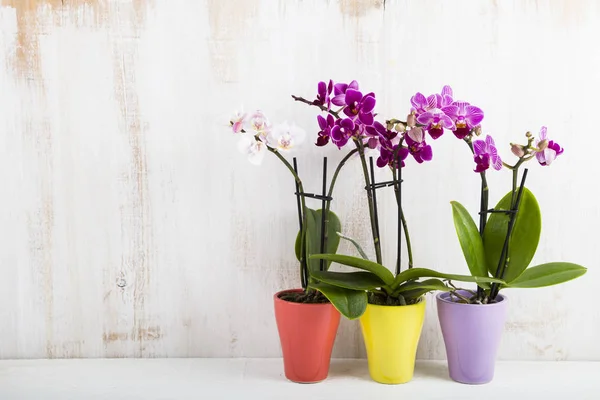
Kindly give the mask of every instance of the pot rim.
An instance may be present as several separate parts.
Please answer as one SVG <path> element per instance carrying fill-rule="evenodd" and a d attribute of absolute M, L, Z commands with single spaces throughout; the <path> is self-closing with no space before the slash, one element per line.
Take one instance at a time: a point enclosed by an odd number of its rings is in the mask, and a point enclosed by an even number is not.
<path fill-rule="evenodd" d="M 464 307 L 498 307 L 503 305 L 507 303 L 508 299 L 504 294 L 498 293 L 497 297 L 501 298 L 501 300 L 495 303 L 487 304 L 469 304 L 459 303 L 452 301 L 447 298 L 441 297 L 450 293 L 451 292 L 441 292 L 436 295 L 436 301 L 441 302 L 455 306 Z"/>
<path fill-rule="evenodd" d="M 325 307 L 329 306 L 333 307 L 333 304 L 331 302 L 323 303 L 298 303 L 284 300 L 279 297 L 281 294 L 288 293 L 295 293 L 302 292 L 304 289 L 297 288 L 295 289 L 287 289 L 276 292 L 273 296 L 275 302 L 281 302 L 291 307 L 299 306 L 310 307 Z"/>
<path fill-rule="evenodd" d="M 368 303 L 366 307 L 375 307 L 380 308 L 378 307 L 385 308 L 403 308 L 416 307 L 421 305 L 421 304 L 425 305 L 427 300 L 423 297 L 418 303 L 407 305 L 381 305 Z"/>

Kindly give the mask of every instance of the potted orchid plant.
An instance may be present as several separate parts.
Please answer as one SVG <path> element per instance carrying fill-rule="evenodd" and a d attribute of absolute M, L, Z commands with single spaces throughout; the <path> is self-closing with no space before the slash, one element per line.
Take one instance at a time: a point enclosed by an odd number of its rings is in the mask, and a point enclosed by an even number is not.
<path fill-rule="evenodd" d="M 412 111 L 404 122 L 393 118 L 382 123 L 375 120 L 374 108 L 376 102 L 374 93 L 362 94 L 356 81 L 335 84 L 319 82 L 317 99 L 310 101 L 298 96 L 292 96 L 296 100 L 321 109 L 325 116 L 318 116 L 319 132 L 316 145 L 323 146 L 330 142 L 341 149 L 350 143 L 354 148 L 350 153 L 356 152 L 360 158 L 366 189 L 375 257 L 375 261 L 370 261 L 356 241 L 340 234 L 355 245 L 362 258 L 335 254 L 311 254 L 308 259 L 335 262 L 361 270 L 353 272 L 314 271 L 310 276 L 317 282 L 311 282 L 309 286 L 323 293 L 340 312 L 349 319 L 359 318 L 366 347 L 370 374 L 374 380 L 383 383 L 404 383 L 412 379 L 417 348 L 425 313 L 424 294 L 436 290 L 449 290 L 445 282 L 452 280 L 472 282 L 483 284 L 502 283 L 499 279 L 488 277 L 444 274 L 430 269 L 414 268 L 411 244 L 401 202 L 401 181 L 402 169 L 409 154 L 419 163 L 431 160 L 433 155 L 431 147 L 426 142 L 425 133 L 427 128 L 433 138 L 438 121 L 433 114 L 428 125 L 418 126 L 416 110 Z M 398 249 L 395 274 L 382 265 L 376 189 L 388 186 L 394 187 L 398 210 Z M 375 183 L 372 156 L 367 163 L 367 151 L 378 151 L 377 167 L 391 169 L 392 181 Z M 408 269 L 401 271 L 401 231 L 403 231 L 408 253 Z M 449 98 L 440 96 L 436 101 L 441 108 Z M 453 122 L 448 119 L 448 126 L 454 126 Z M 413 108 L 419 105 L 413 101 Z"/>
<path fill-rule="evenodd" d="M 298 210 L 299 229 L 295 245 L 295 251 L 299 264 L 301 288 L 281 291 L 274 295 L 275 314 L 283 355 L 285 376 L 293 382 L 310 383 L 323 381 L 328 374 L 331 353 L 340 320 L 340 314 L 327 298 L 312 286 L 316 281 L 311 275 L 320 271 L 327 271 L 330 262 L 307 259 L 310 254 L 328 252 L 335 253 L 341 238 L 335 233 L 341 231 L 341 223 L 337 215 L 330 210 L 333 191 L 338 175 L 348 159 L 353 155 L 352 151 L 340 161 L 327 188 L 327 157 L 323 161 L 323 185 L 321 194 L 305 193 L 298 171 L 298 165 L 296 157 L 291 164 L 284 155 L 289 153 L 303 142 L 306 135 L 305 131 L 292 124 L 284 123 L 273 125 L 260 110 L 252 113 L 237 112 L 230 120 L 229 124 L 234 134 L 239 137 L 238 146 L 239 151 L 247 156 L 249 162 L 255 165 L 261 164 L 266 153 L 270 153 L 280 160 L 294 178 L 296 202 Z M 321 209 L 309 208 L 306 204 L 306 198 L 320 200 Z M 348 297 L 353 297 L 351 292 Z"/>
<path fill-rule="evenodd" d="M 518 159 L 512 165 L 502 161 L 492 137 L 488 135 L 483 139 L 477 139 L 481 134 L 480 124 L 485 114 L 481 109 L 466 102 L 453 100 L 451 87 L 446 86 L 441 93 L 426 97 L 419 93 L 413 98 L 414 114 L 417 120 L 432 137 L 439 137 L 445 128 L 452 129 L 455 137 L 465 142 L 472 154 L 475 164 L 474 170 L 481 177 L 481 193 L 478 227 L 464 206 L 455 201 L 451 202 L 455 227 L 466 262 L 473 277 L 486 278 L 491 277 L 502 281 L 490 283 L 479 281 L 476 290 L 451 290 L 437 295 L 438 315 L 446 347 L 450 377 L 455 381 L 471 384 L 487 383 L 493 379 L 495 360 L 507 312 L 507 299 L 499 290 L 507 288 L 535 288 L 559 284 L 576 278 L 586 273 L 586 268 L 576 264 L 565 262 L 555 262 L 529 267 L 537 248 L 541 232 L 541 212 L 535 196 L 525 186 L 528 169 L 524 169 L 519 182 L 519 172 L 523 164 L 531 160 L 537 160 L 541 166 L 548 166 L 564 151 L 555 141 L 548 139 L 546 126 L 542 128 L 537 138 L 527 131 L 525 144 L 511 144 L 511 151 Z M 494 170 L 509 169 L 512 173 L 512 189 L 490 210 L 488 206 L 489 194 L 486 173 L 490 167 Z M 435 98 L 444 100 L 436 103 Z"/>

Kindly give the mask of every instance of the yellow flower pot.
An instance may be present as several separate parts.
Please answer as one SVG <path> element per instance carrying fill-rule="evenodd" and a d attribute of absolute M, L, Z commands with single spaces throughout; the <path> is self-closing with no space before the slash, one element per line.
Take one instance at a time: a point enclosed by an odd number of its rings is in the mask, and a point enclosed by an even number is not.
<path fill-rule="evenodd" d="M 423 324 L 425 312 L 425 301 L 423 298 L 418 304 L 404 306 L 385 306 L 368 304 L 365 312 L 360 320 L 364 340 L 367 354 L 370 377 L 379 383 L 392 384 L 406 383 L 412 379 L 413 375 L 417 348 Z"/>

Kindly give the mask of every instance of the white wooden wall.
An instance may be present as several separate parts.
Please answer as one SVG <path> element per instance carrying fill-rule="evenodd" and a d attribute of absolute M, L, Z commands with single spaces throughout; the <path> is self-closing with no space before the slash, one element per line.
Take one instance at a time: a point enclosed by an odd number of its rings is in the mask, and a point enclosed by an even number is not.
<path fill-rule="evenodd" d="M 318 80 L 359 81 L 363 89 L 377 92 L 377 111 L 384 117 L 403 117 L 409 109 L 409 97 L 417 91 L 432 93 L 451 83 L 457 96 L 485 109 L 484 132 L 493 133 L 504 157 L 511 158 L 507 144 L 547 124 L 550 134 L 567 149 L 550 169 L 530 164 L 529 186 L 537 195 L 545 217 L 542 239 L 534 262 L 568 260 L 590 267 L 587 275 L 576 281 L 550 289 L 509 291 L 510 313 L 500 354 L 502 359 L 600 360 L 600 310 L 595 292 L 599 278 L 598 119 L 600 84 L 600 5 L 598 1 L 551 0 L 420 1 L 376 0 L 0 0 L 0 358 L 77 357 L 272 357 L 280 354 L 272 307 L 273 292 L 300 285 L 293 250 L 296 221 L 292 179 L 279 162 L 269 155 L 262 167 L 253 167 L 235 150 L 235 140 L 225 126 L 231 111 L 243 104 L 246 109 L 261 108 L 274 120 L 293 120 L 308 131 L 310 140 L 298 155 L 307 189 L 318 191 L 321 157 L 339 160 L 343 153 L 334 148 L 315 148 L 316 110 L 291 101 L 290 94 L 313 97 Z M 467 272 L 453 229 L 449 201 L 456 199 L 477 210 L 479 182 L 466 146 L 447 133 L 434 144 L 434 162 L 422 165 L 411 162 L 404 172 L 405 205 L 417 265 L 459 273 Z M 356 159 L 342 171 L 334 205 L 344 224 L 344 232 L 362 241 L 371 253 L 365 195 Z M 439 359 L 446 357 L 431 295 L 418 357 Z M 380 207 L 385 262 L 393 266 L 396 218 L 392 193 L 382 192 Z M 334 352 L 339 357 L 365 356 L 357 322 L 342 321 Z M 509 189 L 510 172 L 490 173 L 492 203 Z"/>

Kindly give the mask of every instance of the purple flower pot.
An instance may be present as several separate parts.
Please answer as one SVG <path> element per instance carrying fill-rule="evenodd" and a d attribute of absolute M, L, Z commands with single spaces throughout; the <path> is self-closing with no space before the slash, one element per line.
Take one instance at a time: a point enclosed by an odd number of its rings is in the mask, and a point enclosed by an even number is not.
<path fill-rule="evenodd" d="M 458 382 L 468 384 L 482 384 L 490 382 L 493 378 L 497 351 L 499 346 L 505 322 L 508 302 L 505 296 L 499 294 L 497 303 L 482 305 L 464 304 L 453 302 L 449 293 L 445 292 L 436 295 L 438 315 L 445 343 L 450 378 Z M 458 291 L 462 294 L 468 296 L 467 292 Z"/>

